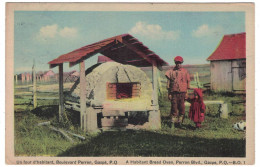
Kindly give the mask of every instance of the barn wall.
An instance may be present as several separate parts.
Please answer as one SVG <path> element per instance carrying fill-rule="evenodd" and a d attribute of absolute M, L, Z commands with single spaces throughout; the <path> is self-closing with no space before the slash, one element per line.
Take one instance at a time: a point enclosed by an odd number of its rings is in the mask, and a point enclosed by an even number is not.
<path fill-rule="evenodd" d="M 242 60 L 233 60 L 232 63 L 232 71 L 233 83 L 232 87 L 233 85 L 233 90 L 236 91 L 240 91 L 245 90 L 246 86 L 246 60 L 244 59 L 240 59 Z"/>
<path fill-rule="evenodd" d="M 231 68 L 232 62 L 230 61 L 211 61 L 211 89 L 213 90 L 220 91 L 222 90 L 227 91 L 232 91 L 232 72 Z"/>
<path fill-rule="evenodd" d="M 211 88 L 212 90 L 221 91 L 233 91 L 244 90 L 245 88 L 245 80 L 246 82 L 245 72 L 246 66 L 245 59 L 241 59 L 243 60 L 231 60 L 215 61 L 211 61 L 210 65 L 211 71 Z"/>

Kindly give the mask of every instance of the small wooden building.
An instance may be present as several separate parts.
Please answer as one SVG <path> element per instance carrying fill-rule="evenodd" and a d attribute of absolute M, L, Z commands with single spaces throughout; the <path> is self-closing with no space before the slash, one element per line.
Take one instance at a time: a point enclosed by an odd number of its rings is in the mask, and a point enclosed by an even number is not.
<path fill-rule="evenodd" d="M 237 93 L 244 93 L 246 89 L 246 33 L 235 34 L 225 35 L 219 45 L 216 49 L 207 59 L 210 63 L 211 79 L 211 90 L 218 91 L 225 91 Z"/>
<path fill-rule="evenodd" d="M 48 70 L 50 71 L 45 71 L 42 75 L 42 77 L 44 81 L 48 81 L 52 78 L 54 78 L 55 74 L 52 70 Z"/>

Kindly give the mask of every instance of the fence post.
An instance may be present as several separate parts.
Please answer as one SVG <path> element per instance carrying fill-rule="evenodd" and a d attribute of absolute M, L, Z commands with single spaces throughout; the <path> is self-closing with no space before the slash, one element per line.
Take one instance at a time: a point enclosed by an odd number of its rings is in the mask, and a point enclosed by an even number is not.
<path fill-rule="evenodd" d="M 194 74 L 194 81 L 196 85 L 197 83 L 197 81 L 196 74 Z"/>
<path fill-rule="evenodd" d="M 197 80 L 198 88 L 201 88 L 202 86 L 199 80 L 199 76 L 198 72 L 196 72 Z"/>
<path fill-rule="evenodd" d="M 63 87 L 63 64 L 59 64 L 59 121 L 61 122 L 63 121 L 64 107 Z"/>
<path fill-rule="evenodd" d="M 33 65 L 33 102 L 34 110 L 37 106 L 37 95 L 36 90 L 37 92 L 36 85 L 37 87 L 36 82 L 36 78 L 35 65 Z"/>

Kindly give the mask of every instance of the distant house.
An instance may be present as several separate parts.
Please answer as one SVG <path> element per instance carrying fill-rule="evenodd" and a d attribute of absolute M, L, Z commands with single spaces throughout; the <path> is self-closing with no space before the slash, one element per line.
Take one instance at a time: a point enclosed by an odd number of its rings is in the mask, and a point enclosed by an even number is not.
<path fill-rule="evenodd" d="M 39 71 L 36 73 L 36 80 L 42 81 L 42 77 L 44 73 L 45 72 Z"/>
<path fill-rule="evenodd" d="M 54 77 L 55 73 L 51 70 L 47 71 L 45 71 L 42 75 L 42 77 L 44 81 L 48 81 L 52 78 Z"/>
<path fill-rule="evenodd" d="M 236 34 L 225 35 L 219 45 L 216 49 L 207 59 L 210 63 L 211 77 L 211 90 L 221 91 L 240 92 L 245 92 L 246 87 L 246 33 L 240 33 Z"/>
<path fill-rule="evenodd" d="M 63 72 L 63 81 L 66 82 L 75 82 L 79 77 L 79 72 L 78 72 L 75 70 L 68 72 Z M 58 75 L 60 74 L 56 73 L 58 74 L 54 74 L 54 75 L 57 81 L 58 79 Z"/>
<path fill-rule="evenodd" d="M 44 76 L 54 76 L 56 74 L 51 70 L 47 71 L 45 71 L 43 75 Z"/>
<path fill-rule="evenodd" d="M 17 80 L 21 80 L 22 82 L 27 81 L 28 82 L 32 80 L 32 76 L 31 73 L 27 72 L 22 73 L 17 75 Z"/>
<path fill-rule="evenodd" d="M 55 73 L 51 70 L 47 71 L 43 71 L 45 72 L 40 71 L 36 73 L 36 79 L 42 81 L 48 81 L 52 78 L 55 78 Z"/>

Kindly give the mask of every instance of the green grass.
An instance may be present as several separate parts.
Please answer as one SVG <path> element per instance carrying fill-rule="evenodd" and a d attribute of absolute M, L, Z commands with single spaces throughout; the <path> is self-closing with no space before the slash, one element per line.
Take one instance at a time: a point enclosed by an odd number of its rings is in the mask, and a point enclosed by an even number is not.
<path fill-rule="evenodd" d="M 81 140 L 74 138 L 75 143 L 71 144 L 66 138 L 59 133 L 52 130 L 46 126 L 37 126 L 38 123 L 49 121 L 56 127 L 60 127 L 64 129 L 73 130 L 77 132 L 78 127 L 74 128 L 70 128 L 72 123 L 65 122 L 64 124 L 60 125 L 57 124 L 57 112 L 58 106 L 51 106 L 47 107 L 41 107 L 36 109 L 22 114 L 23 115 L 17 114 L 15 116 L 15 154 L 21 156 L 56 156 L 60 154 L 68 149 L 74 145 L 77 145 Z"/>
<path fill-rule="evenodd" d="M 204 100 L 222 100 L 228 103 L 230 114 L 228 119 L 218 118 L 218 105 L 207 105 L 205 120 L 202 125 L 202 129 L 194 130 L 194 123 L 187 118 L 189 108 L 186 106 L 186 116 L 182 128 L 171 128 L 169 120 L 170 105 L 164 84 L 159 100 L 162 124 L 162 129 L 157 131 L 146 131 L 142 130 L 134 131 L 130 130 L 124 131 L 108 131 L 96 134 L 86 134 L 79 129 L 79 113 L 75 112 L 66 112 L 66 118 L 63 124 L 59 124 L 57 120 L 58 116 L 58 101 L 52 100 L 39 100 L 39 106 L 35 109 L 29 104 L 30 100 L 24 96 L 15 97 L 15 132 L 15 155 L 18 156 L 121 156 L 143 156 L 152 157 L 156 156 L 161 157 L 245 157 L 245 132 L 234 130 L 232 124 L 242 120 L 245 116 L 245 106 L 241 104 L 230 105 L 232 100 L 243 100 L 245 96 L 222 92 L 213 92 L 209 91 L 204 94 Z M 76 143 L 71 143 L 59 133 L 52 130 L 45 126 L 36 126 L 39 122 L 51 121 L 52 126 L 63 128 L 86 137 L 85 142 L 71 136 Z M 55 96 L 55 94 L 42 93 L 42 96 Z"/>
<path fill-rule="evenodd" d="M 231 116 L 227 119 L 222 119 L 217 116 L 217 111 L 206 113 L 206 117 L 201 129 L 197 130 L 193 130 L 194 123 L 187 118 L 188 108 L 186 110 L 186 116 L 182 128 L 170 128 L 168 115 L 169 115 L 169 100 L 161 100 L 166 97 L 161 97 L 160 104 L 162 123 L 162 129 L 158 131 L 121 131 L 105 132 L 93 135 L 85 135 L 79 128 L 77 122 L 75 113 L 67 112 L 68 121 L 64 125 L 57 124 L 58 105 L 48 106 L 42 106 L 25 113 L 21 117 L 16 117 L 15 126 L 15 154 L 21 156 L 141 156 L 194 157 L 245 157 L 245 132 L 236 131 L 232 128 L 232 124 L 241 120 L 243 115 Z M 73 137 L 76 142 L 72 144 L 60 134 L 51 130 L 47 127 L 43 126 L 36 126 L 37 123 L 50 120 L 55 127 L 59 126 L 65 129 L 68 129 L 74 132 L 82 135 L 86 137 L 86 141 L 81 141 Z M 213 107 L 212 110 L 217 109 Z"/>
<path fill-rule="evenodd" d="M 200 132 L 192 132 L 187 130 L 181 135 L 175 135 L 180 133 L 177 131 L 172 131 L 168 133 L 162 131 L 160 132 L 147 131 L 105 132 L 93 138 L 89 141 L 70 148 L 58 156 L 126 156 L 144 156 L 151 157 L 149 156 L 170 157 L 237 157 L 241 157 L 245 156 L 243 151 L 245 146 L 245 142 L 243 140 L 222 138 L 221 139 L 215 138 L 201 138 L 199 134 L 206 133 L 202 131 Z M 194 135 L 196 133 L 199 135 Z"/>
<path fill-rule="evenodd" d="M 72 144 L 68 140 L 58 133 L 51 130 L 47 127 L 43 126 L 36 126 L 37 123 L 51 120 L 44 116 L 39 117 L 30 112 L 22 116 L 21 120 L 16 120 L 15 133 L 15 154 L 21 156 L 143 156 L 192 157 L 245 157 L 245 133 L 232 129 L 230 122 L 235 122 L 241 119 L 238 117 L 232 117 L 228 119 L 224 119 L 207 116 L 202 128 L 198 130 L 192 130 L 193 122 L 185 118 L 184 125 L 180 128 L 170 128 L 167 119 L 163 117 L 162 124 L 162 129 L 158 131 L 110 131 L 92 135 L 86 135 L 86 141 L 81 141 L 74 138 L 76 142 Z M 80 134 L 80 129 L 76 132 Z"/>

